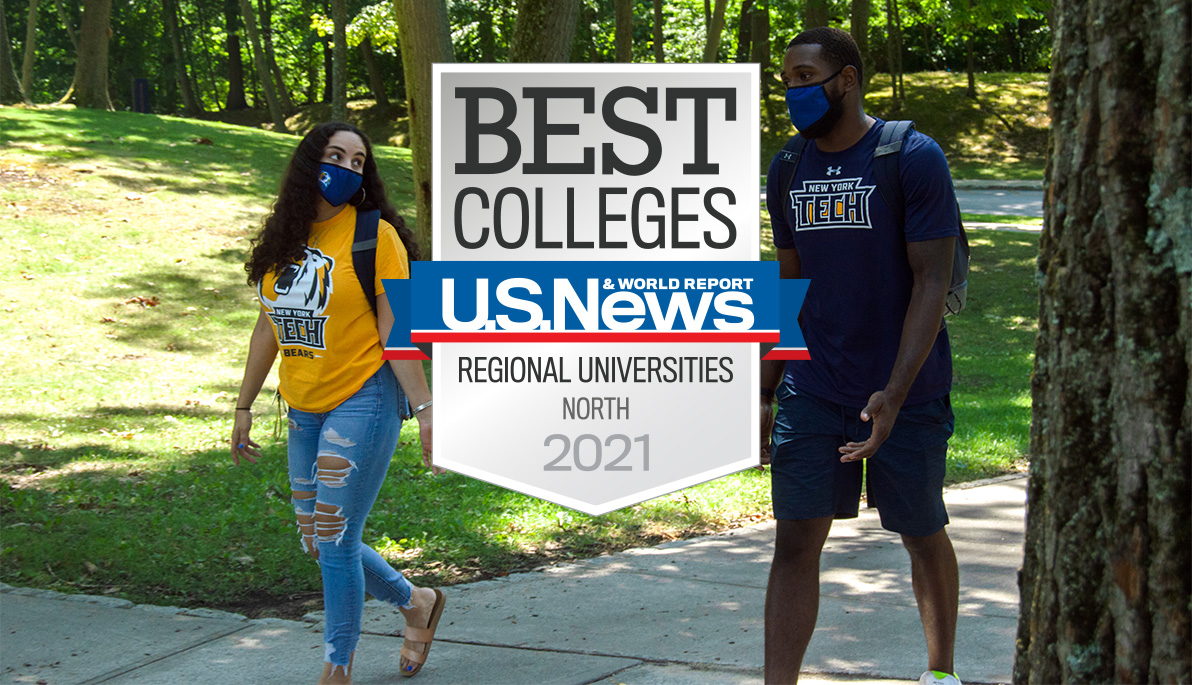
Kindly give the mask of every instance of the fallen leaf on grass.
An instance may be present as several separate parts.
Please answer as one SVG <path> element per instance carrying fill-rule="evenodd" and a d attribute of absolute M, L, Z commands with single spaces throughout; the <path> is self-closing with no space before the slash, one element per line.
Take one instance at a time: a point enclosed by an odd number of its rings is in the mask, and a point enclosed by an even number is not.
<path fill-rule="evenodd" d="M 115 319 L 114 319 L 110 317 L 102 317 L 100 320 L 101 323 L 115 323 Z"/>
<path fill-rule="evenodd" d="M 154 296 L 147 297 L 138 295 L 138 296 L 132 298 L 124 301 L 124 304 L 131 304 L 138 303 L 145 307 L 154 307 L 159 305 L 160 301 Z"/>
<path fill-rule="evenodd" d="M 135 192 L 131 192 L 126 194 L 124 199 L 131 201 L 135 201 L 140 200 L 144 197 L 142 194 Z"/>
<path fill-rule="evenodd" d="M 93 563 L 85 560 L 83 563 L 83 565 L 87 573 L 90 574 L 96 573 L 99 571 L 99 567 Z"/>
<path fill-rule="evenodd" d="M 191 139 L 192 143 L 203 145 L 214 145 L 213 141 L 208 138 L 204 137 L 196 137 Z"/>

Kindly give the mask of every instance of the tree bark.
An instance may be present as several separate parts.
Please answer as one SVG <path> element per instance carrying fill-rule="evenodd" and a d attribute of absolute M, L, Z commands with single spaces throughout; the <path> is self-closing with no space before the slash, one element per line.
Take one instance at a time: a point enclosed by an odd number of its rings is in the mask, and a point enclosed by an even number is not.
<path fill-rule="evenodd" d="M 38 0 L 29 0 L 29 8 L 21 78 L 21 89 L 27 98 L 31 92 L 32 80 L 36 53 L 36 31 Z"/>
<path fill-rule="evenodd" d="M 347 19 L 346 0 L 331 0 L 332 18 L 334 27 L 333 40 L 333 78 L 332 119 L 345 122 L 348 120 L 347 102 L 347 55 L 346 32 Z"/>
<path fill-rule="evenodd" d="M 828 0 L 806 0 L 805 6 L 804 25 L 804 29 L 822 26 L 827 26 L 829 22 L 829 5 Z"/>
<path fill-rule="evenodd" d="M 0 10 L 0 103 L 5 105 L 28 102 L 25 94 L 21 87 L 21 82 L 16 73 L 11 52 L 11 47 L 5 21 L 4 12 Z"/>
<path fill-rule="evenodd" d="M 663 4 L 662 0 L 653 0 L 653 50 L 656 63 L 665 63 L 664 25 Z"/>
<path fill-rule="evenodd" d="M 737 46 L 736 62 L 749 62 L 752 52 L 752 30 L 753 0 L 743 0 L 740 13 L 738 17 Z"/>
<path fill-rule="evenodd" d="M 1045 224 L 1039 251 L 1040 306 L 1032 384 L 1031 475 L 1014 678 L 1019 683 L 1084 682 L 1192 682 L 1189 598 L 1192 593 L 1192 375 L 1192 204 L 1189 12 L 1186 0 L 1057 0 L 1051 83 L 1051 141 L 1045 196 Z"/>
<path fill-rule="evenodd" d="M 384 78 L 374 50 L 372 46 L 371 37 L 366 35 L 360 43 L 360 47 L 369 77 L 370 87 L 377 105 L 385 106 L 389 104 Z"/>
<path fill-rule="evenodd" d="M 250 0 L 239 0 L 245 28 L 249 39 L 256 75 L 265 94 L 265 98 L 272 118 L 275 132 L 288 133 L 283 112 L 268 69 L 256 24 L 255 15 Z"/>
<path fill-rule="evenodd" d="M 248 109 L 245 91 L 243 62 L 241 53 L 240 28 L 240 15 L 241 11 L 237 0 L 225 0 L 224 6 L 226 33 L 226 49 L 228 56 L 228 66 L 227 71 L 228 89 L 226 109 L 230 111 Z"/>
<path fill-rule="evenodd" d="M 72 20 L 68 17 L 63 4 L 63 0 L 56 0 L 56 7 L 59 18 L 77 54 L 79 46 L 77 35 L 73 27 Z"/>
<path fill-rule="evenodd" d="M 626 63 L 632 62 L 633 36 L 633 0 L 614 0 L 615 34 L 614 38 L 615 54 L 615 62 Z"/>
<path fill-rule="evenodd" d="M 407 94 L 407 109 L 410 119 L 411 144 L 417 212 L 417 222 L 413 229 L 424 254 L 431 254 L 431 241 L 433 220 L 432 191 L 433 170 L 432 105 L 433 78 L 431 64 L 454 61 L 445 0 L 394 0 Z"/>
<path fill-rule="evenodd" d="M 110 18 L 111 0 L 85 0 L 80 33 L 80 45 L 73 82 L 70 90 L 61 102 L 73 101 L 78 107 L 111 110 L 112 106 L 108 91 L 108 50 L 110 34 Z"/>
<path fill-rule="evenodd" d="M 295 110 L 293 101 L 276 58 L 273 41 L 272 18 L 272 0 L 260 0 L 260 6 L 261 36 L 267 62 L 283 111 L 289 114 Z"/>
<path fill-rule="evenodd" d="M 569 58 L 580 12 L 581 0 L 519 0 L 513 39 L 510 49 L 509 62 L 565 62 Z"/>
<path fill-rule="evenodd" d="M 866 90 L 874 68 L 874 61 L 869 50 L 868 32 L 871 9 L 871 0 L 852 0 L 850 22 L 850 33 L 858 47 L 862 62 L 862 96 Z"/>
<path fill-rule="evenodd" d="M 712 13 L 711 21 L 707 28 L 707 39 L 702 61 L 706 63 L 713 63 L 717 61 L 719 48 L 725 22 L 725 14 L 728 0 L 716 0 Z"/>
<path fill-rule="evenodd" d="M 177 71 L 176 77 L 178 82 L 183 103 L 184 114 L 189 117 L 196 117 L 202 112 L 191 86 L 191 82 L 188 75 L 187 64 L 182 44 L 177 13 L 177 0 L 163 0 L 163 14 Z"/>

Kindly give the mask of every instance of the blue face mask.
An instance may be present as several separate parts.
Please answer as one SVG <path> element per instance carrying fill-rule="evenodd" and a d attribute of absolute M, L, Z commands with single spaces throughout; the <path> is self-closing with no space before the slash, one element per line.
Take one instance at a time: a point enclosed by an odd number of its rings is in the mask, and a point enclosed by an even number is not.
<path fill-rule="evenodd" d="M 363 179 L 363 175 L 340 166 L 322 162 L 318 176 L 318 184 L 319 192 L 327 202 L 333 206 L 339 206 L 345 203 L 360 189 Z"/>
<path fill-rule="evenodd" d="M 822 81 L 817 83 L 804 86 L 794 87 L 787 89 L 785 96 L 791 121 L 798 131 L 804 131 L 819 121 L 830 110 L 830 103 L 824 86 L 841 73 L 841 69 Z"/>

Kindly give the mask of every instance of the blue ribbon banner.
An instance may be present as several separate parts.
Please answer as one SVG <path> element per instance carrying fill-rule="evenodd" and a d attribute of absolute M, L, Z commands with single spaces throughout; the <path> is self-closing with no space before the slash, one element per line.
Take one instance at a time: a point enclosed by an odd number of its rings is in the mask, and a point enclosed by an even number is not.
<path fill-rule="evenodd" d="M 809 284 L 808 280 L 780 280 L 777 262 L 583 262 L 414 262 L 411 280 L 384 280 L 385 289 L 395 320 L 384 354 L 386 359 L 428 359 L 431 342 L 758 342 L 766 352 L 764 359 L 809 359 L 797 318 Z"/>

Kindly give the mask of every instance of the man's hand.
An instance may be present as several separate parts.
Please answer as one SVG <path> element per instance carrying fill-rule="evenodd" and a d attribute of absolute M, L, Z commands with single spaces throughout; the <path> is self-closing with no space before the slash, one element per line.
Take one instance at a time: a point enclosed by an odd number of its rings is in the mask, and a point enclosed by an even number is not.
<path fill-rule="evenodd" d="M 903 401 L 893 396 L 887 390 L 872 393 L 866 406 L 861 412 L 860 417 L 862 421 L 873 421 L 871 437 L 863 443 L 851 442 L 837 449 L 842 455 L 841 462 L 852 462 L 872 457 L 891 432 Z"/>
<path fill-rule="evenodd" d="M 771 399 L 763 397 L 760 400 L 761 404 L 760 409 L 760 456 L 758 469 L 763 471 L 765 466 L 770 464 L 770 449 L 771 435 L 774 422 L 774 413 Z"/>

